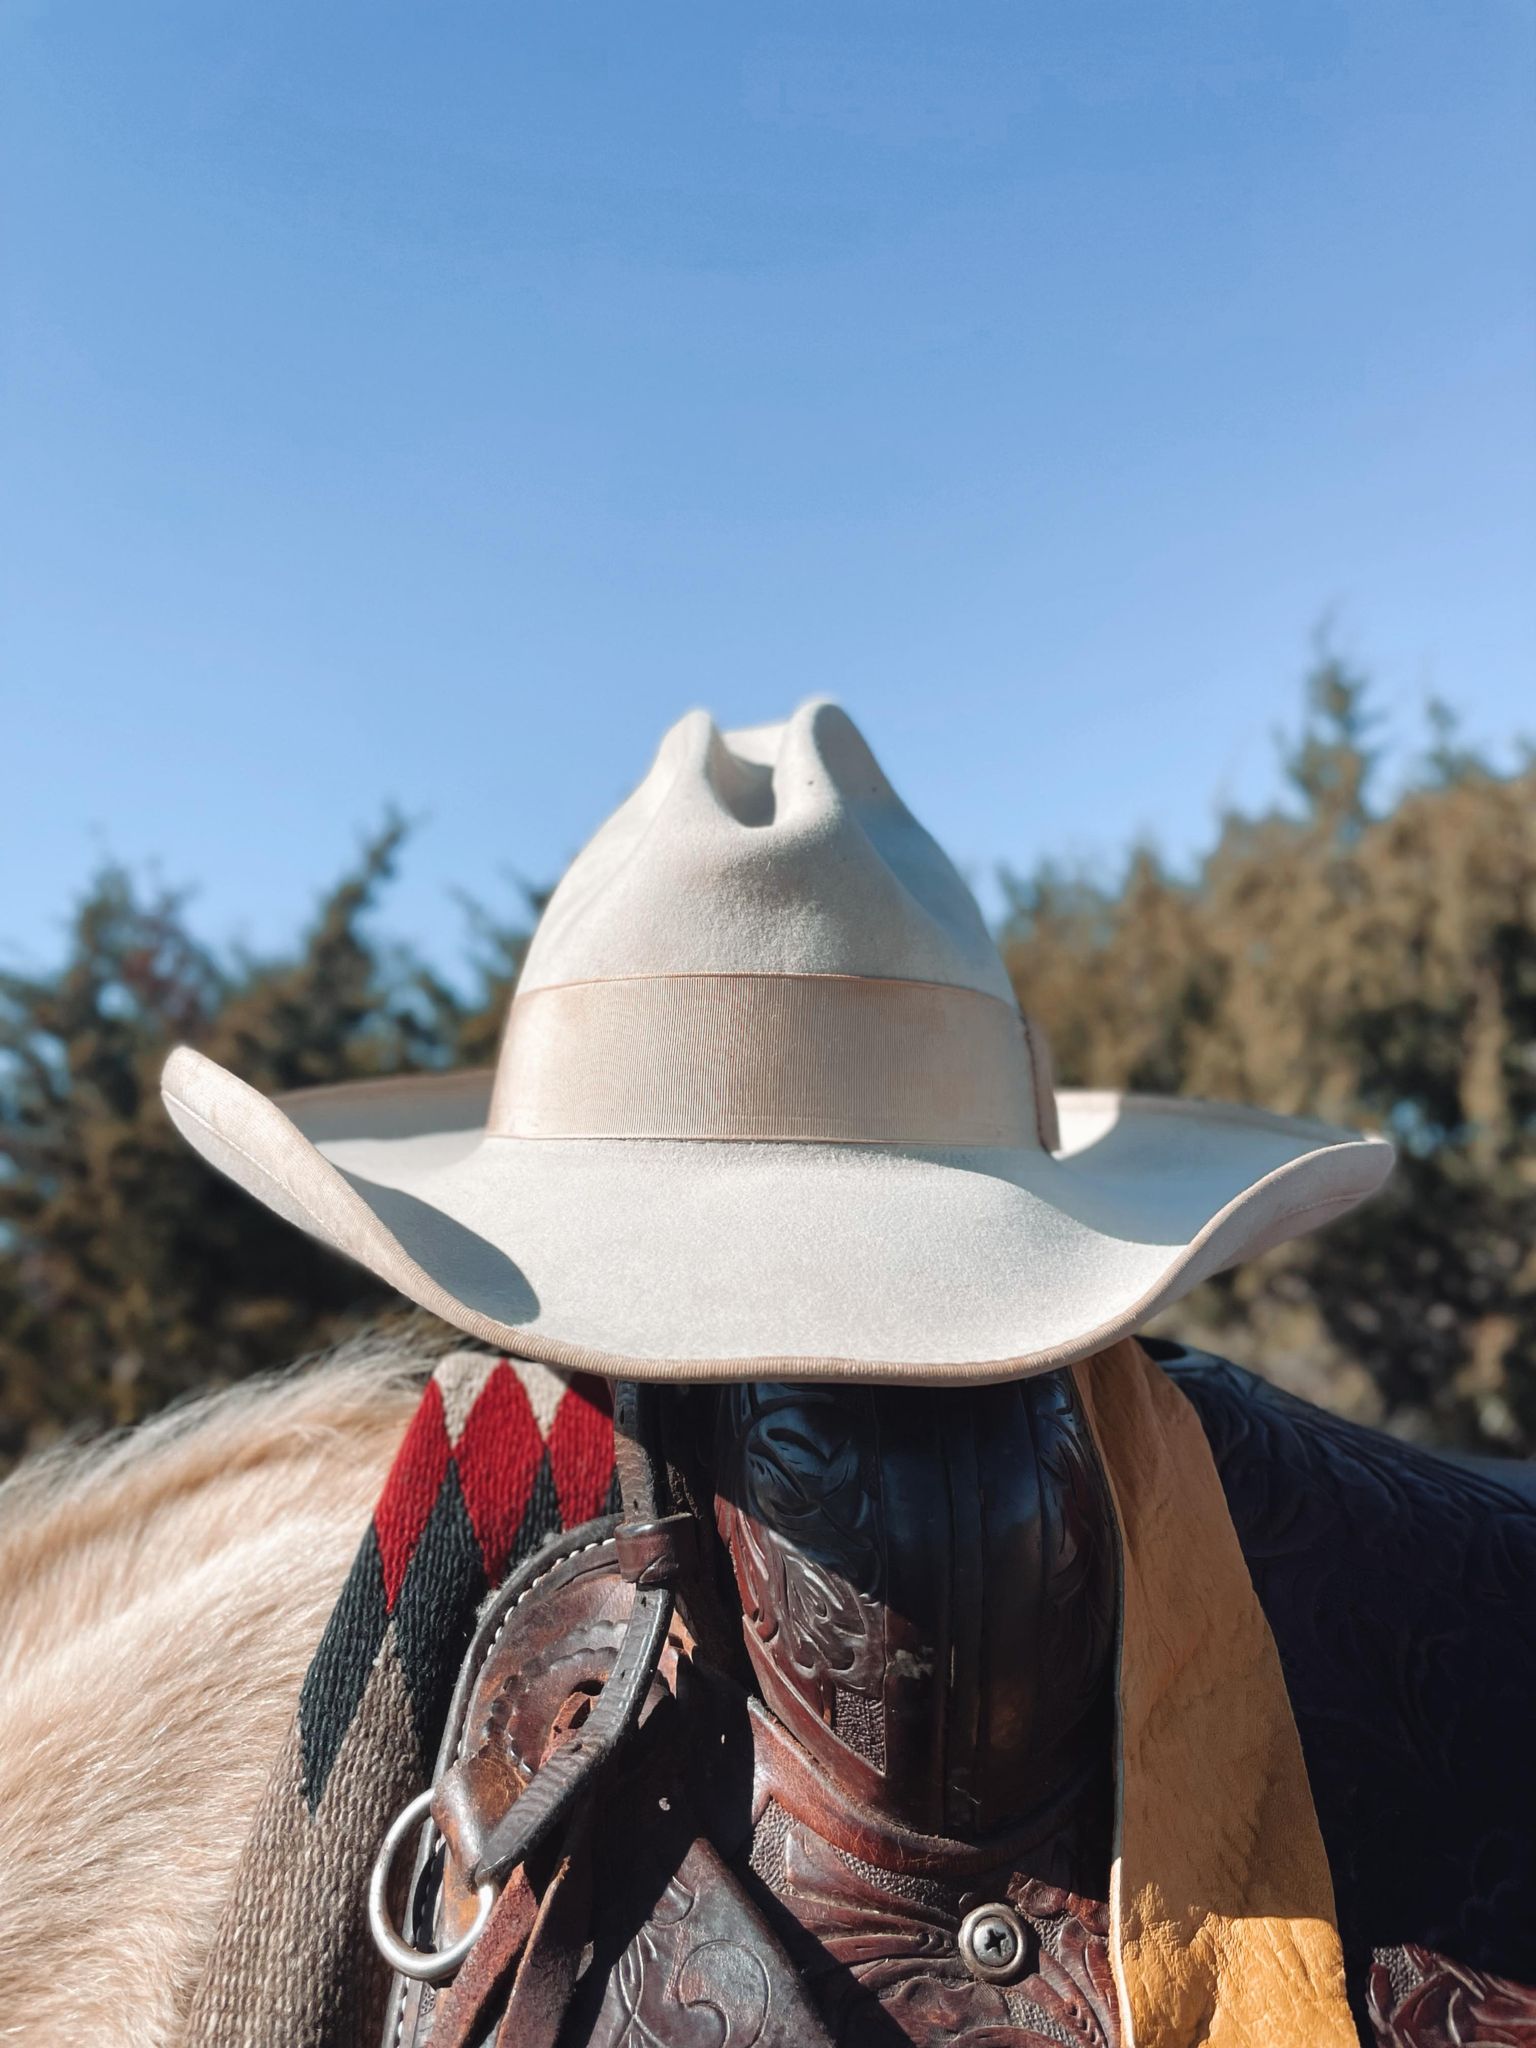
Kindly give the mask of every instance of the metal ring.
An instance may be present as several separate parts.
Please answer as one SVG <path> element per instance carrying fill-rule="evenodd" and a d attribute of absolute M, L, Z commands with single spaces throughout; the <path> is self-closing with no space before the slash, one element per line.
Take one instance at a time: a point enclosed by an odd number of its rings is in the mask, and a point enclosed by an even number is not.
<path fill-rule="evenodd" d="M 464 1936 L 446 1948 L 419 1951 L 405 1942 L 390 1921 L 386 1897 L 388 1879 L 399 1846 L 415 1825 L 429 1813 L 434 1791 L 430 1787 L 411 1800 L 393 1822 L 386 1833 L 371 1872 L 368 1890 L 368 1920 L 373 1941 L 384 1958 L 400 1975 L 434 1984 L 452 1976 L 468 1957 L 488 1921 L 498 1893 L 497 1883 L 487 1880 L 477 1888 L 478 1908 L 474 1923 Z"/>

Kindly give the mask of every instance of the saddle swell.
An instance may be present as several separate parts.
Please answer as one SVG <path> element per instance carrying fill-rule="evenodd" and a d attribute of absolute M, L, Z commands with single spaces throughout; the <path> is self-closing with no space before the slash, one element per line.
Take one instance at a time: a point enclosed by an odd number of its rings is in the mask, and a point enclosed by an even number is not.
<path fill-rule="evenodd" d="M 717 1395 L 712 1465 L 716 1515 L 754 1679 L 754 1827 L 747 1865 L 772 1896 L 782 1936 L 839 2042 L 1012 2040 L 1113 2039 L 1106 1894 L 1111 1822 L 1110 1725 L 1115 1623 L 1115 1549 L 1107 1494 L 1069 1377 L 1054 1375 L 965 1393 L 839 1386 L 735 1385 Z"/>
<path fill-rule="evenodd" d="M 1121 2034 L 1108 1952 L 1115 1556 L 1107 1496 L 1067 1374 L 1002 1387 L 938 1391 L 759 1385 L 669 1390 L 660 1417 L 673 1492 L 693 1505 L 700 1542 L 635 1732 L 559 1841 L 532 1856 L 469 1967 L 442 1991 L 396 1979 L 384 2033 L 387 2048 L 720 2046 L 884 2048 L 955 2041 L 969 2048 L 1114 2048 Z M 1520 1715 L 1536 1684 L 1531 1602 L 1536 1514 L 1493 1482 L 1321 1414 L 1215 1359 L 1152 1345 L 1200 1413 L 1286 1673 L 1331 1863 L 1361 2039 L 1382 2044 L 1536 2043 L 1536 1882 L 1531 1761 Z M 632 1602 L 611 1517 L 559 1539 L 508 1582 L 481 1623 L 442 1743 L 433 1809 L 449 1853 L 424 1851 L 413 1886 L 416 1940 L 443 1946 L 472 1923 L 474 1854 L 552 1752 L 577 1738 L 623 1644 Z"/>
<path fill-rule="evenodd" d="M 729 1386 L 718 1396 L 712 1468 L 716 1523 L 729 1559 L 756 1683 L 771 1713 L 851 1796 L 900 1823 L 936 1835 L 984 1836 L 1033 1813 L 1065 1777 L 1081 1778 L 1085 1749 L 1100 1761 L 1115 1627 L 1115 1555 L 1107 1496 L 1069 1378 L 1057 1376 L 970 1391 L 962 1402 L 945 1392 L 842 1386 Z"/>

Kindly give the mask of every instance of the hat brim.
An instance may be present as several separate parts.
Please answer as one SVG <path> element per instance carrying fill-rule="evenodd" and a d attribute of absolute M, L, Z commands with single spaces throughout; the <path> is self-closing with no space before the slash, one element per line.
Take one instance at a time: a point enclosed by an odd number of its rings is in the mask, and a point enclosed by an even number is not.
<path fill-rule="evenodd" d="M 1129 1333 L 1212 1274 L 1342 1215 L 1380 1187 L 1395 1157 L 1389 1142 L 1318 1123 L 1208 1103 L 1098 1092 L 1059 1092 L 1061 1149 L 956 1149 L 836 1143 L 626 1139 L 535 1140 L 485 1135 L 489 1072 L 355 1084 L 271 1100 L 185 1047 L 168 1060 L 162 1087 L 174 1123 L 208 1161 L 276 1212 L 472 1337 L 552 1365 L 637 1379 L 851 1378 L 929 1384 L 1003 1380 L 1068 1364 Z"/>

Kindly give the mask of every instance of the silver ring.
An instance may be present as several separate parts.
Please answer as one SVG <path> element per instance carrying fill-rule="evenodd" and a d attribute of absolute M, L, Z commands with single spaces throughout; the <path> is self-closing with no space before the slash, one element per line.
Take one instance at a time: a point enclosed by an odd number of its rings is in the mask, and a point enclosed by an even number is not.
<path fill-rule="evenodd" d="M 433 1984 L 452 1976 L 468 1957 L 489 1920 L 499 1887 L 489 1879 L 477 1888 L 478 1908 L 474 1923 L 465 1935 L 448 1947 L 432 1950 L 418 1950 L 405 1942 L 390 1921 L 385 1892 L 393 1862 L 402 1841 L 429 1812 L 433 1796 L 431 1787 L 412 1799 L 392 1823 L 385 1836 L 371 1871 L 368 1890 L 368 1918 L 372 1939 L 385 1960 L 401 1975 Z"/>

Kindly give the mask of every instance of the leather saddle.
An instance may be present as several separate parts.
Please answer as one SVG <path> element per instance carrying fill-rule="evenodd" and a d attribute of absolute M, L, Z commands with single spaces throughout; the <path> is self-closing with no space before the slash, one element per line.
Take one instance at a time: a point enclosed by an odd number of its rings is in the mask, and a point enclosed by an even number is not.
<path fill-rule="evenodd" d="M 1069 1375 L 1054 1373 L 998 1387 L 938 1391 L 803 1384 L 620 1390 L 615 1409 L 624 1509 L 556 1538 L 511 1577 L 485 1609 L 459 1678 L 408 1884 L 377 1874 L 375 1905 L 397 1962 L 382 2041 L 398 2048 L 937 2048 L 1112 2048 L 1121 2038 L 1109 1946 L 1116 1547 L 1107 1494 Z M 1204 1354 L 1150 1343 L 1198 1410 L 1284 1666 L 1331 1865 L 1356 2017 L 1367 2043 L 1535 2043 L 1536 1921 L 1536 1613 L 1536 1508 L 1495 1480 L 1329 1417 Z"/>

